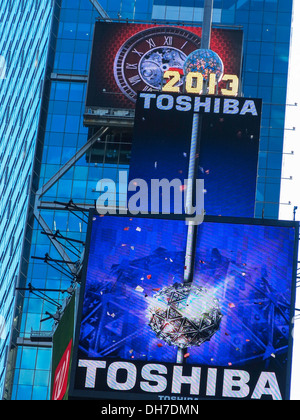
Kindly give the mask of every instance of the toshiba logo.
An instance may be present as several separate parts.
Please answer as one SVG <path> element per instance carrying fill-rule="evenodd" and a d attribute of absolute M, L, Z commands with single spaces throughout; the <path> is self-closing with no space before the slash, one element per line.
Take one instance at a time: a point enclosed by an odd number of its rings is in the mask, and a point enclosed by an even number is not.
<path fill-rule="evenodd" d="M 167 94 L 145 93 L 140 93 L 140 98 L 143 104 L 144 109 L 154 109 L 156 108 L 161 111 L 169 111 L 174 110 L 182 112 L 191 112 L 203 114 L 216 114 L 239 115 L 244 116 L 249 115 L 253 117 L 259 117 L 260 113 L 258 110 L 259 100 L 242 98 L 234 98 L 214 97 L 189 95 Z"/>
<path fill-rule="evenodd" d="M 68 384 L 69 371 L 71 355 L 72 345 L 72 339 L 67 347 L 63 356 L 55 371 L 53 389 L 52 400 L 62 400 L 66 393 Z"/>

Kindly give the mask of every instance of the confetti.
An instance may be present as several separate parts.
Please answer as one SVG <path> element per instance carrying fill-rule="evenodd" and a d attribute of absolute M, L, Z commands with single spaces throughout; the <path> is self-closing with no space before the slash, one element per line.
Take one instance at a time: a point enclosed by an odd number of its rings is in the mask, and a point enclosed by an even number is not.
<path fill-rule="evenodd" d="M 135 291 L 142 292 L 145 290 L 140 286 L 137 286 L 135 289 Z"/>
<path fill-rule="evenodd" d="M 129 231 L 130 228 L 129 227 L 125 227 L 124 230 L 125 231 Z"/>
<path fill-rule="evenodd" d="M 152 275 L 150 274 L 149 275 L 148 273 L 147 278 L 149 281 L 152 277 Z"/>
<path fill-rule="evenodd" d="M 158 343 L 157 346 L 161 348 L 162 346 L 163 348 L 163 344 L 162 343 Z"/>
<path fill-rule="evenodd" d="M 136 231 L 141 232 L 141 228 L 139 226 L 138 228 L 137 226 Z"/>
<path fill-rule="evenodd" d="M 190 357 L 190 353 L 186 353 L 184 356 L 184 358 L 186 358 Z"/>
<path fill-rule="evenodd" d="M 233 303 L 229 303 L 229 308 L 232 308 L 230 309 L 235 308 L 235 304 Z"/>

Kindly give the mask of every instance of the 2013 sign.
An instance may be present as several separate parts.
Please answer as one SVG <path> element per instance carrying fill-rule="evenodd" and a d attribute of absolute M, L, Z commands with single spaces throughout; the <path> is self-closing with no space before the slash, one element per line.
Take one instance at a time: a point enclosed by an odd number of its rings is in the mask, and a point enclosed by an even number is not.
<path fill-rule="evenodd" d="M 186 76 L 183 83 L 184 87 L 184 92 L 192 94 L 204 94 L 207 92 L 203 92 L 204 88 L 204 79 L 202 74 L 197 72 L 189 72 Z M 169 70 L 164 73 L 164 79 L 166 80 L 166 84 L 163 87 L 162 91 L 165 92 L 180 93 L 181 89 L 180 85 L 182 78 L 182 73 L 177 70 Z M 237 96 L 239 91 L 239 78 L 235 75 L 223 75 L 222 81 L 227 83 L 226 89 L 221 89 L 221 94 L 225 96 Z M 208 95 L 213 95 L 217 94 L 216 89 L 217 89 L 216 74 L 212 73 L 209 75 L 207 91 Z"/>

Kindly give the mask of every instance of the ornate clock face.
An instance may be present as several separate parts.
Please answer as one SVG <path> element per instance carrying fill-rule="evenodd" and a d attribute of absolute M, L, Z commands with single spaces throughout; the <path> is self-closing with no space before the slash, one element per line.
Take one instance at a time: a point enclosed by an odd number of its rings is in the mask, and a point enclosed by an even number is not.
<path fill-rule="evenodd" d="M 182 69 L 188 55 L 201 47 L 201 38 L 193 33 L 182 28 L 174 27 L 162 27 L 158 26 L 140 32 L 127 40 L 117 53 L 114 65 L 114 75 L 117 83 L 121 91 L 132 101 L 136 101 L 138 91 L 145 91 L 160 90 L 162 87 L 163 76 L 166 71 L 171 68 Z"/>

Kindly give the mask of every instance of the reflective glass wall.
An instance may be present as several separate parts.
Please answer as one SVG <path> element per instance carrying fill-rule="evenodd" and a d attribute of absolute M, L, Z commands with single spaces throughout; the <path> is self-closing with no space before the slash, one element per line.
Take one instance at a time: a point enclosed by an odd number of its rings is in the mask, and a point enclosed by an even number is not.
<path fill-rule="evenodd" d="M 214 24 L 242 27 L 245 33 L 243 83 L 245 96 L 262 97 L 264 102 L 256 212 L 257 217 L 277 218 L 278 212 L 287 78 L 292 0 L 215 0 Z M 47 99 L 47 115 L 44 122 L 42 138 L 35 156 L 33 177 L 35 190 L 42 187 L 87 141 L 91 133 L 83 125 L 83 115 L 94 21 L 100 15 L 90 0 L 61 0 L 59 23 L 55 36 L 55 50 Z M 36 288 L 51 290 L 46 294 L 53 302 L 40 298 L 28 291 L 18 291 L 21 304 L 18 327 L 19 331 L 13 367 L 14 371 L 11 399 L 44 399 L 50 397 L 50 384 L 51 345 L 36 346 L 30 341 L 33 333 L 51 333 L 55 321 L 46 314 L 56 314 L 55 303 L 62 304 L 66 296 L 65 290 L 70 286 L 70 277 L 44 261 L 45 254 L 56 260 L 61 260 L 61 256 L 51 242 L 36 219 L 27 220 L 27 228 L 30 238 L 23 252 L 26 256 L 21 274 L 23 285 L 31 284 Z M 93 204 L 100 194 L 96 192 L 97 182 L 103 178 L 117 180 L 118 170 L 128 170 L 130 154 L 130 139 L 124 134 L 114 133 L 105 137 L 101 145 L 89 153 L 85 153 L 44 195 L 43 200 L 50 203 L 54 201 L 67 204 L 71 199 L 76 203 Z M 100 0 L 99 3 L 112 19 L 161 20 L 202 24 L 204 0 Z M 86 233 L 86 218 L 83 213 L 42 208 L 41 215 L 53 233 L 59 231 L 64 237 L 84 242 Z M 78 256 L 83 247 L 77 242 Z M 71 257 L 76 261 L 76 254 Z"/>
<path fill-rule="evenodd" d="M 0 303 L 0 394 L 3 394 L 8 351 L 13 314 L 15 289 L 19 275 L 21 255 L 24 237 L 24 227 L 27 213 L 30 184 L 39 123 L 40 111 L 48 50 L 49 32 L 52 16 L 51 2 L 44 0 L 15 1 L 1 1 L 0 8 L 0 145 Z"/>

